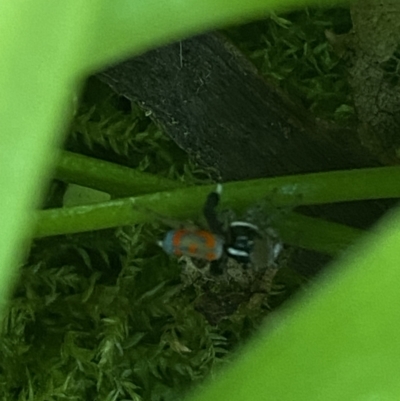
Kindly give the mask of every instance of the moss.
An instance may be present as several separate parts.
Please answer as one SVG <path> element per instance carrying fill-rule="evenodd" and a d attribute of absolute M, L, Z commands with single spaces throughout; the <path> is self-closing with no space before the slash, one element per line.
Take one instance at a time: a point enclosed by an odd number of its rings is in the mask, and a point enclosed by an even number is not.
<path fill-rule="evenodd" d="M 310 9 L 279 15 L 271 14 L 268 19 L 229 29 L 227 32 L 230 37 L 248 56 L 258 69 L 262 75 L 278 84 L 293 97 L 300 99 L 306 107 L 319 117 L 341 121 L 353 116 L 352 102 L 345 75 L 345 67 L 335 52 L 325 36 L 325 30 L 331 30 L 338 34 L 347 33 L 351 27 L 351 22 L 349 10 L 345 8 L 324 9 Z"/>

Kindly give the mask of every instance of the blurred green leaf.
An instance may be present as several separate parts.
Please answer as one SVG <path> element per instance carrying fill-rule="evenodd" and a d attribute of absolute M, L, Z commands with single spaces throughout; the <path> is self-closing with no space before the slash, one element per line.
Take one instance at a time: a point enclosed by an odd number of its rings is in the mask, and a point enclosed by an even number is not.
<path fill-rule="evenodd" d="M 114 263 L 123 254 L 120 270 L 114 270 L 109 257 L 95 259 L 99 252 L 83 253 L 56 243 L 47 258 L 47 268 L 37 263 L 28 264 L 22 271 L 22 277 L 8 315 L 2 322 L 2 340 L 0 344 L 2 371 L 0 386 L 2 398 L 46 400 L 55 399 L 147 399 L 155 400 L 176 399 L 173 389 L 175 385 L 190 384 L 211 370 L 216 361 L 212 357 L 223 345 L 222 338 L 210 336 L 210 327 L 194 315 L 189 302 L 186 309 L 174 301 L 175 290 L 162 293 L 154 290 L 156 282 L 168 286 L 175 269 L 162 258 L 150 261 L 139 243 L 134 241 L 121 252 L 114 251 Z M 111 2 L 89 0 L 83 3 L 75 0 L 64 2 L 2 0 L 0 4 L 0 51 L 3 59 L 0 65 L 0 189 L 1 230 L 0 235 L 0 314 L 2 318 L 16 273 L 14 267 L 25 256 L 25 244 L 31 237 L 34 220 L 30 215 L 49 179 L 56 148 L 71 116 L 76 96 L 85 74 L 120 59 L 174 39 L 220 25 L 262 15 L 264 7 L 298 5 L 299 1 L 235 0 L 142 1 L 122 0 Z M 338 267 L 335 276 L 329 277 L 305 299 L 276 318 L 269 329 L 269 337 L 254 339 L 251 349 L 204 393 L 195 393 L 197 399 L 214 399 L 345 400 L 399 400 L 400 386 L 396 373 L 399 369 L 399 325 L 398 298 L 400 218 L 397 214 L 388 217 L 379 232 L 380 238 L 369 238 Z M 332 63 L 324 48 L 317 46 L 314 52 L 301 44 L 305 34 L 299 33 L 299 50 L 322 75 L 330 71 L 318 62 Z M 297 68 L 296 52 L 290 41 L 281 40 L 293 60 L 274 76 L 281 78 Z M 336 91 L 325 87 L 323 82 L 314 82 L 311 99 Z M 56 265 L 55 250 L 68 256 L 75 263 Z M 109 273 L 95 282 L 91 268 L 95 265 L 90 258 L 96 260 L 96 268 Z M 187 349 L 198 353 L 193 365 L 186 364 Z M 285 60 L 265 57 L 266 69 Z M 388 178 L 386 190 L 395 193 L 398 181 L 393 183 Z M 121 355 L 128 353 L 133 366 L 127 366 Z M 348 104 L 340 98 L 335 107 L 341 112 L 340 106 Z M 286 30 L 290 24 L 278 20 L 279 26 Z M 119 151 L 118 143 L 111 140 L 110 146 Z M 354 180 L 348 188 L 353 191 L 358 182 Z M 133 337 L 135 346 L 125 347 Z M 153 380 L 156 376 L 165 378 L 165 382 Z M 273 49 L 273 41 L 266 39 L 266 43 Z M 174 347 L 168 347 L 168 343 L 175 340 Z M 143 275 L 147 268 L 153 274 Z M 324 55 L 317 62 L 316 55 Z M 198 196 L 197 189 L 190 196 Z M 132 321 L 127 325 L 127 314 Z M 64 351 L 60 361 L 60 348 Z"/>
<path fill-rule="evenodd" d="M 344 259 L 337 262 L 323 280 L 318 281 L 310 293 L 290 305 L 268 322 L 263 332 L 258 335 L 237 360 L 236 364 L 226 369 L 208 389 L 196 395 L 191 400 L 219 400 L 223 399 L 244 400 L 326 400 L 331 401 L 377 399 L 382 400 L 398 400 L 400 393 L 400 384 L 395 373 L 400 370 L 400 342 L 398 336 L 400 325 L 400 313 L 397 307 L 399 296 L 397 285 L 400 275 L 399 263 L 400 257 L 400 233 L 398 229 L 400 222 L 400 211 L 388 215 L 378 228 L 379 240 L 374 236 L 367 237 Z"/>

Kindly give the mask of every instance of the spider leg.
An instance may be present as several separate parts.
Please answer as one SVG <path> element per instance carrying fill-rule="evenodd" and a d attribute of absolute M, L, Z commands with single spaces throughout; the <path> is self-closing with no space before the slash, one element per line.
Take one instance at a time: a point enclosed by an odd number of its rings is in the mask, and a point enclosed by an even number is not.
<path fill-rule="evenodd" d="M 205 203 L 203 209 L 203 213 L 210 229 L 213 233 L 223 236 L 224 234 L 223 225 L 219 219 L 216 210 L 220 200 L 220 195 L 222 191 L 222 185 L 218 184 L 216 190 L 212 192 L 208 195 Z"/>

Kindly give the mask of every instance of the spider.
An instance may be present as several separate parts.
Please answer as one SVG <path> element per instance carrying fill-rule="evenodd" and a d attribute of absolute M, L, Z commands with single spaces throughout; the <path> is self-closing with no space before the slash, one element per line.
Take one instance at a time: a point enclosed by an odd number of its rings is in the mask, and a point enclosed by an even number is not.
<path fill-rule="evenodd" d="M 203 213 L 208 224 L 209 230 L 196 228 L 194 229 L 182 228 L 168 231 L 163 240 L 158 243 L 166 253 L 181 256 L 187 256 L 205 260 L 211 262 L 210 267 L 210 272 L 214 274 L 221 274 L 223 263 L 228 258 L 233 259 L 243 266 L 247 267 L 253 263 L 252 257 L 256 243 L 263 240 L 263 236 L 258 226 L 246 221 L 233 221 L 224 225 L 219 218 L 216 209 L 219 203 L 222 190 L 222 186 L 219 184 L 216 189 L 207 196 L 206 201 L 203 207 Z M 274 254 L 279 253 L 280 248 L 273 249 Z"/>

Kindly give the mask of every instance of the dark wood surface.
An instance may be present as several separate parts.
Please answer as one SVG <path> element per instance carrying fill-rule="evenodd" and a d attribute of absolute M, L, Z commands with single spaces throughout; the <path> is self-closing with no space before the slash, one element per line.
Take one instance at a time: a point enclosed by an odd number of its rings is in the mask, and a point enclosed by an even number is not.
<path fill-rule="evenodd" d="M 301 106 L 289 100 L 279 89 L 262 78 L 250 62 L 220 34 L 209 33 L 154 50 L 104 71 L 97 76 L 112 87 L 118 93 L 139 103 L 152 116 L 171 138 L 201 165 L 214 167 L 223 181 L 369 166 L 377 164 L 367 152 L 360 149 L 360 145 L 349 130 L 329 127 L 326 123 L 319 124 Z"/>
<path fill-rule="evenodd" d="M 361 142 L 384 164 L 398 164 L 400 160 L 400 22 L 400 2 L 395 0 L 357 0 L 351 4 L 351 15 L 353 23 L 353 28 L 351 32 L 340 39 L 345 48 L 343 57 L 347 64 L 348 80 L 353 95 L 354 103 L 360 122 L 358 129 L 358 134 Z"/>

